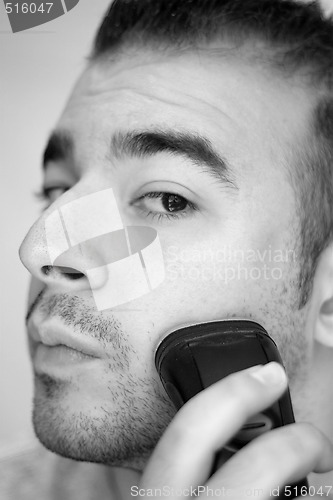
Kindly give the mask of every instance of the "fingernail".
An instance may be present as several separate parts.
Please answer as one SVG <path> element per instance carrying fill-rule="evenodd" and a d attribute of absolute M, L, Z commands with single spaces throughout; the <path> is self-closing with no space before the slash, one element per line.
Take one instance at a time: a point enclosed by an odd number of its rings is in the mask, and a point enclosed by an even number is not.
<path fill-rule="evenodd" d="M 279 363 L 275 362 L 271 362 L 261 367 L 256 371 L 250 375 L 266 385 L 280 385 L 286 381 L 286 374 L 284 369 Z"/>

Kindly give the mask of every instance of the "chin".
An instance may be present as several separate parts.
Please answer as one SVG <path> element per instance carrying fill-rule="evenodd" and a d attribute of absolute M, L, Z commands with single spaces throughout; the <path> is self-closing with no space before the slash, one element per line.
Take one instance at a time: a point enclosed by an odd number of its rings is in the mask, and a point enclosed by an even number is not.
<path fill-rule="evenodd" d="M 94 402 L 88 405 L 89 398 L 82 396 L 82 405 L 78 394 L 67 382 L 56 380 L 46 375 L 37 375 L 35 383 L 35 392 L 33 408 L 33 424 L 35 433 L 40 442 L 49 450 L 64 457 L 80 461 L 98 463 L 113 466 L 128 467 L 139 471 L 143 469 L 159 439 L 176 412 L 167 397 L 155 394 L 146 397 L 144 401 L 136 394 L 129 398 L 121 397 L 113 398 L 112 407 L 109 401 L 99 402 Z"/>

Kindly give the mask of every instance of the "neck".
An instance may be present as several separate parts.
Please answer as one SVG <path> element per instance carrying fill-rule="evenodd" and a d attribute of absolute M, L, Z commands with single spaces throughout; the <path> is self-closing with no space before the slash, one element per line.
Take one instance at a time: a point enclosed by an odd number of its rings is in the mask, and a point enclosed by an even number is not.
<path fill-rule="evenodd" d="M 307 392 L 308 407 L 308 413 L 310 417 L 303 420 L 309 421 L 325 434 L 329 440 L 333 443 L 333 384 L 331 383 L 333 375 L 333 349 L 315 341 L 313 348 L 312 366 L 309 377 L 309 388 Z M 333 471 L 321 474 L 311 474 L 308 476 L 309 484 L 315 487 L 316 493 L 321 486 L 322 488 L 322 497 L 333 498 Z"/>
<path fill-rule="evenodd" d="M 133 497 L 133 490 L 137 490 L 139 486 L 141 475 L 140 473 L 132 469 L 121 468 L 117 467 L 105 467 L 105 473 L 107 481 L 108 491 L 108 500 L 127 500 Z"/>

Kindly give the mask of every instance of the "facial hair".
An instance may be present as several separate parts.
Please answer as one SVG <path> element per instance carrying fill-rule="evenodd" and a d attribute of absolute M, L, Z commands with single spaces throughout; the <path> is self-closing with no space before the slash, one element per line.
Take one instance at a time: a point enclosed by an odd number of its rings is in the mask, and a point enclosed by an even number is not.
<path fill-rule="evenodd" d="M 80 406 L 71 404 L 72 399 L 79 400 L 82 389 L 79 382 L 73 378 L 61 379 L 47 373 L 34 373 L 35 389 L 33 408 L 33 423 L 35 432 L 38 438 L 45 447 L 58 454 L 68 458 L 116 466 L 130 466 L 140 470 L 156 445 L 158 440 L 175 413 L 174 408 L 158 384 L 156 377 L 149 368 L 139 374 L 131 368 L 132 360 L 138 357 L 127 333 L 120 322 L 112 315 L 96 311 L 82 298 L 65 294 L 58 294 L 47 297 L 43 290 L 28 311 L 27 321 L 33 313 L 44 319 L 57 318 L 65 326 L 80 335 L 95 339 L 106 353 L 111 353 L 103 362 L 103 374 L 100 381 L 104 393 L 108 395 L 106 400 L 95 399 L 90 407 L 86 402 Z"/>

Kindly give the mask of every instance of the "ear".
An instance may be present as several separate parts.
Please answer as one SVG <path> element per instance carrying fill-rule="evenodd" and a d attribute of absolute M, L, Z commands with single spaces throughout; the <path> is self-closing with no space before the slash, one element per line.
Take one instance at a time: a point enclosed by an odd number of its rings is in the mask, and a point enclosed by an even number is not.
<path fill-rule="evenodd" d="M 317 342 L 327 347 L 333 347 L 333 245 L 331 245 L 323 251 L 319 259 L 314 279 L 312 298 L 312 302 L 314 317 L 314 337 Z"/>

